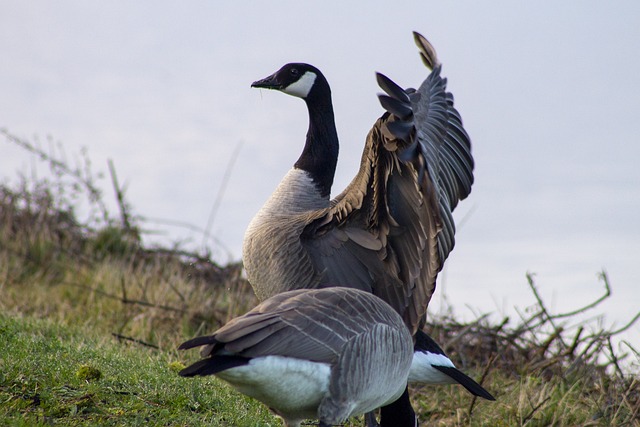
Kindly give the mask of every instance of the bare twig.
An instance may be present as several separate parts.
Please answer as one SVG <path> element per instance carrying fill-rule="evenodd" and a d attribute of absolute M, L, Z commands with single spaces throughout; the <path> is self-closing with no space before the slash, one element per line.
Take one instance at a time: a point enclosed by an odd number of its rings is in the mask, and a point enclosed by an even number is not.
<path fill-rule="evenodd" d="M 577 347 L 580 342 L 580 335 L 581 337 L 583 330 L 584 332 L 584 327 L 580 326 L 574 338 L 573 343 L 569 347 L 566 352 L 567 355 L 573 355 Z"/>
<path fill-rule="evenodd" d="M 610 362 L 615 368 L 615 370 L 620 377 L 620 378 L 624 378 L 624 375 L 620 366 L 618 362 L 621 358 L 615 354 L 611 340 L 611 336 L 608 336 L 606 340 L 606 344 L 609 351 L 609 358 Z"/>
<path fill-rule="evenodd" d="M 552 343 L 557 339 L 561 341 L 564 346 L 564 343 L 561 338 L 562 336 L 562 332 L 565 330 L 561 327 L 559 327 L 553 331 L 545 341 L 541 345 L 539 351 L 540 356 L 543 357 L 548 350 Z"/>
<path fill-rule="evenodd" d="M 221 204 L 234 166 L 243 144 L 241 140 L 234 150 L 228 162 L 215 200 L 209 216 L 203 237 L 202 246 L 204 246 L 209 238 L 217 212 Z"/>
<path fill-rule="evenodd" d="M 626 345 L 635 356 L 640 362 L 640 352 L 626 340 L 624 340 L 620 343 Z"/>
<path fill-rule="evenodd" d="M 640 312 L 638 312 L 627 324 L 618 329 L 609 332 L 610 336 L 614 336 L 626 331 L 627 330 L 637 322 L 640 317 Z"/>
<path fill-rule="evenodd" d="M 552 398 L 548 396 L 537 405 L 531 409 L 531 410 L 522 420 L 521 425 L 525 425 L 531 420 L 535 413 L 551 399 Z"/>
<path fill-rule="evenodd" d="M 558 319 L 567 317 L 571 317 L 584 312 L 590 309 L 594 308 L 606 299 L 611 296 L 611 291 L 608 278 L 606 271 L 602 270 L 598 275 L 601 280 L 603 280 L 605 287 L 605 293 L 600 297 L 589 304 L 576 310 L 570 312 L 552 315 L 554 319 Z"/>
<path fill-rule="evenodd" d="M 545 305 L 541 297 L 538 292 L 534 282 L 532 273 L 527 273 L 526 275 L 528 283 L 544 316 L 549 323 L 553 328 L 558 339 L 562 346 L 566 347 L 566 344 L 562 338 L 560 331 L 559 333 L 560 328 L 554 323 L 554 317 L 550 314 Z"/>
<path fill-rule="evenodd" d="M 486 363 L 482 374 L 478 382 L 478 384 L 482 385 L 492 368 L 499 355 L 498 353 L 495 353 L 490 360 Z M 470 403 L 469 408 L 467 412 L 467 419 L 471 419 L 472 413 L 474 408 L 477 401 L 478 396 L 474 395 Z"/>
<path fill-rule="evenodd" d="M 115 168 L 114 164 L 112 159 L 108 159 L 108 165 L 112 182 L 119 208 L 120 212 L 121 220 L 123 228 L 127 231 L 131 231 L 132 230 L 130 218 L 129 209 L 124 197 L 124 191 L 119 185 Z"/>
<path fill-rule="evenodd" d="M 96 187 L 90 174 L 88 173 L 83 174 L 79 168 L 73 169 L 69 167 L 65 160 L 61 160 L 55 158 L 27 140 L 18 137 L 12 134 L 6 128 L 0 128 L 0 134 L 4 136 L 7 140 L 15 144 L 33 154 L 40 160 L 48 163 L 55 173 L 59 172 L 67 175 L 71 177 L 83 187 L 87 192 L 89 196 L 89 200 L 97 206 L 101 213 L 104 221 L 108 222 L 108 211 L 102 199 L 101 191 Z"/>
<path fill-rule="evenodd" d="M 127 298 L 125 287 L 123 290 L 123 296 L 119 296 L 111 294 L 102 290 L 78 283 L 68 282 L 63 283 L 70 286 L 76 287 L 90 291 L 107 298 L 116 300 L 126 304 L 136 305 L 168 311 L 183 314 L 187 313 L 188 310 L 171 306 L 159 304 L 155 304 L 147 301 Z M 206 320 L 203 317 L 202 320 Z"/>
<path fill-rule="evenodd" d="M 129 341 L 138 344 L 151 348 L 155 349 L 159 349 L 160 347 L 156 345 L 134 338 L 122 335 L 118 333 L 112 333 L 111 335 L 115 337 L 119 340 Z"/>
<path fill-rule="evenodd" d="M 232 255 L 230 249 L 221 241 L 214 236 L 206 235 L 206 231 L 200 227 L 183 221 L 152 217 L 143 217 L 142 219 L 148 222 L 152 222 L 160 224 L 183 228 L 184 229 L 203 235 L 203 241 L 202 246 L 206 246 L 206 240 L 214 243 L 216 247 L 227 253 L 228 259 L 232 259 Z M 152 234 L 155 232 L 153 231 L 146 230 L 145 233 Z"/>

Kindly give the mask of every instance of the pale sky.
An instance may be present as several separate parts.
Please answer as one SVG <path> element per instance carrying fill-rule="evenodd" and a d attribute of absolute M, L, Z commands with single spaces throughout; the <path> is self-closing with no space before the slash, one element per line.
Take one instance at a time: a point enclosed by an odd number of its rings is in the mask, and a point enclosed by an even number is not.
<path fill-rule="evenodd" d="M 183 221 L 204 229 L 232 152 L 242 144 L 211 233 L 225 246 L 212 248 L 220 262 L 239 259 L 244 228 L 302 151 L 308 116 L 302 101 L 276 92 L 252 90 L 249 83 L 270 74 L 286 62 L 306 61 L 322 69 L 332 87 L 341 149 L 334 194 L 338 194 L 355 174 L 367 131 L 382 111 L 376 99 L 375 71 L 381 71 L 403 86 L 417 86 L 426 76 L 410 33 L 417 29 L 434 44 L 473 145 L 476 181 L 470 198 L 458 206 L 456 217 L 464 220 L 434 300 L 446 294 L 458 314 L 469 315 L 470 308 L 509 313 L 514 303 L 522 307 L 534 302 L 526 286 L 525 272 L 535 272 L 540 290 L 556 310 L 569 310 L 590 302 L 603 291 L 595 275 L 606 268 L 614 294 L 594 315 L 606 311 L 608 322 L 622 323 L 640 309 L 640 169 L 640 1 L 603 2 L 588 1 L 494 2 L 338 2 L 166 2 L 0 1 L 0 126 L 25 139 L 39 138 L 45 147 L 48 134 L 63 144 L 67 157 L 73 160 L 85 146 L 96 170 L 107 172 L 107 158 L 113 159 L 135 213 L 145 217 Z M 16 146 L 0 141 L 0 178 L 14 183 L 20 171 L 31 173 L 35 161 Z M 202 237 L 187 230 L 148 221 L 142 227 L 163 232 L 147 241 L 183 241 L 198 248 Z M 107 178 L 102 182 L 109 205 L 115 206 Z M 37 174 L 45 176 L 48 168 L 40 163 Z"/>

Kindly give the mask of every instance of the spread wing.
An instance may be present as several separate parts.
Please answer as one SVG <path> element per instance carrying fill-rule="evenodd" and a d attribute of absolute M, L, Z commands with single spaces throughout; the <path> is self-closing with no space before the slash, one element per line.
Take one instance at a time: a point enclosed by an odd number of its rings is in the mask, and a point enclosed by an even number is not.
<path fill-rule="evenodd" d="M 362 289 L 373 293 L 386 301 L 399 312 L 413 333 L 424 323 L 427 305 L 435 289 L 436 276 L 454 245 L 455 226 L 451 214 L 458 202 L 470 193 L 473 180 L 473 159 L 471 155 L 469 138 L 462 125 L 461 119 L 453 104 L 453 96 L 446 91 L 446 80 L 440 76 L 441 67 L 430 44 L 419 34 L 413 33 L 425 64 L 433 70 L 417 90 L 401 88 L 381 74 L 377 74 L 379 86 L 387 93 L 379 96 L 381 104 L 387 111 L 374 125 L 367 138 L 358 174 L 346 189 L 332 201 L 331 207 L 323 212 L 304 229 L 302 239 L 316 270 L 322 277 L 321 286 L 339 285 Z"/>

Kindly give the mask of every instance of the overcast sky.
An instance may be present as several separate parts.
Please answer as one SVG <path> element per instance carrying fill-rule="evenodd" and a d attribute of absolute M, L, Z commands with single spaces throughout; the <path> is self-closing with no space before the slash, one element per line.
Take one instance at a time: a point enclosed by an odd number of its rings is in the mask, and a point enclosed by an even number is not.
<path fill-rule="evenodd" d="M 456 211 L 458 220 L 464 219 L 437 295 L 446 294 L 458 313 L 469 313 L 467 306 L 510 313 L 510 306 L 531 304 L 524 273 L 535 272 L 541 292 L 557 310 L 568 310 L 588 303 L 603 291 L 596 275 L 603 267 L 609 274 L 614 294 L 603 307 L 609 321 L 623 322 L 640 309 L 640 168 L 640 1 L 610 2 L 581 1 L 499 2 L 352 2 L 168 2 L 0 1 L 0 126 L 23 138 L 60 141 L 71 160 L 86 146 L 95 170 L 107 172 L 107 158 L 113 159 L 135 213 L 145 217 L 183 221 L 204 229 L 234 150 L 241 147 L 211 232 L 224 246 L 213 247 L 217 260 L 239 259 L 245 226 L 300 154 L 307 126 L 307 114 L 302 101 L 279 93 L 250 89 L 251 82 L 270 74 L 286 62 L 305 61 L 320 67 L 332 86 L 341 149 L 334 194 L 339 193 L 355 174 L 366 134 L 382 111 L 376 99 L 375 71 L 381 71 L 403 86 L 417 86 L 426 76 L 410 33 L 418 29 L 434 44 L 474 147 L 476 181 L 471 196 Z M 2 140 L 0 144 L 0 180 L 15 182 L 19 171 L 31 173 L 35 161 L 17 146 Z M 196 248 L 203 238 L 184 229 L 147 221 L 142 226 L 166 233 L 149 240 L 182 240 Z M 107 179 L 102 181 L 109 204 L 114 206 L 111 188 Z M 40 164 L 37 172 L 44 177 L 47 168 Z"/>

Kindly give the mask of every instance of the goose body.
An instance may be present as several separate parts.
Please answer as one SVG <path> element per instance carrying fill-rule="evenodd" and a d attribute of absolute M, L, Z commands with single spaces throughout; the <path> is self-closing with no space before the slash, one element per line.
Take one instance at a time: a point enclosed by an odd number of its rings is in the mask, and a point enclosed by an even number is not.
<path fill-rule="evenodd" d="M 243 393 L 263 402 L 285 420 L 285 426 L 298 427 L 303 419 L 319 419 L 322 427 L 341 423 L 351 416 L 361 414 L 396 401 L 405 392 L 413 353 L 413 341 L 401 317 L 387 304 L 370 293 L 349 288 L 327 288 L 316 290 L 297 290 L 285 292 L 267 299 L 246 314 L 232 320 L 212 335 L 192 339 L 182 344 L 180 349 L 204 346 L 201 352 L 203 359 L 179 372 L 181 376 L 215 375 L 226 381 Z"/>
<path fill-rule="evenodd" d="M 401 88 L 381 74 L 377 75 L 379 85 L 387 94 L 378 96 L 386 112 L 376 122 L 367 136 L 358 173 L 346 189 L 332 200 L 330 195 L 338 154 L 338 143 L 329 84 L 320 71 L 311 65 L 300 63 L 287 64 L 271 76 L 253 83 L 253 87 L 275 89 L 305 100 L 309 114 L 309 128 L 302 154 L 246 229 L 243 245 L 243 261 L 248 279 L 259 299 L 263 300 L 281 292 L 299 288 L 314 289 L 330 286 L 350 287 L 373 293 L 391 305 L 403 318 L 412 335 L 424 325 L 427 306 L 435 289 L 436 277 L 453 246 L 455 229 L 451 214 L 458 202 L 469 194 L 473 180 L 473 163 L 468 135 L 454 106 L 434 50 L 426 39 L 414 32 L 415 39 L 425 64 L 432 70 L 417 90 Z"/>

